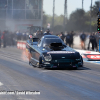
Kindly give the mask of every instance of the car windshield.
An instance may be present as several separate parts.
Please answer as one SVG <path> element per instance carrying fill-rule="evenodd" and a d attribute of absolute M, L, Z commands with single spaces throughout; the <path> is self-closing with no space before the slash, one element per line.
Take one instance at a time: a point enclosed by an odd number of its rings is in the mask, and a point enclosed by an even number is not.
<path fill-rule="evenodd" d="M 52 43 L 62 43 L 62 41 L 58 38 L 45 38 L 44 43 L 42 44 L 50 45 Z"/>

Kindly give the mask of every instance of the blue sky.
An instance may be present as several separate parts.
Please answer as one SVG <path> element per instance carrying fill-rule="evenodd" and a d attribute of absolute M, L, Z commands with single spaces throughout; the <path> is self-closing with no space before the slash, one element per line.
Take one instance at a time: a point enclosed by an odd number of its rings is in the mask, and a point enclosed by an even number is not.
<path fill-rule="evenodd" d="M 68 15 L 68 16 L 74 11 L 78 8 L 82 8 L 82 0 L 67 0 L 67 4 L 68 8 L 67 7 L 68 11 L 67 9 Z M 55 13 L 58 15 L 64 14 L 64 1 L 66 0 L 55 0 Z M 53 0 L 43 0 L 43 8 L 46 14 L 52 15 L 52 11 L 53 7 L 52 9 L 53 5 Z M 84 2 L 83 7 L 85 11 L 89 11 L 90 10 L 91 0 L 84 0 Z M 100 0 L 92 0 L 92 5 L 96 4 L 95 3 L 95 1 L 100 1 Z"/>

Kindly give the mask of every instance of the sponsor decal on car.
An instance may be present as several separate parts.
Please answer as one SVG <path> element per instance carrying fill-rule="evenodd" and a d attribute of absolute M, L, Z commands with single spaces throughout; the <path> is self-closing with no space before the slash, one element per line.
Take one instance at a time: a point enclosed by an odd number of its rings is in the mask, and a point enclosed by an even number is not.
<path fill-rule="evenodd" d="M 76 52 L 64 51 L 49 51 L 51 52 L 47 52 L 47 54 L 61 54 L 70 53 L 74 53 Z"/>
<path fill-rule="evenodd" d="M 100 60 L 100 55 L 87 55 L 87 58 L 96 60 Z"/>

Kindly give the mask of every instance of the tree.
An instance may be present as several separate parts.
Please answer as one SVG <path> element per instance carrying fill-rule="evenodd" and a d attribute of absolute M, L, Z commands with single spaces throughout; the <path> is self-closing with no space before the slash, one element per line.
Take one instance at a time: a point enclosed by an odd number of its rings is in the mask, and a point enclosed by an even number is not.
<path fill-rule="evenodd" d="M 54 21 L 55 19 L 54 30 L 55 32 L 59 32 L 63 31 L 62 26 L 63 28 L 63 15 L 57 16 L 55 13 L 55 17 Z M 47 24 L 50 23 L 52 29 L 52 17 L 53 16 L 44 14 L 43 19 L 43 26 L 46 30 L 47 28 Z M 51 31 L 52 31 L 52 30 L 51 29 Z"/>
<path fill-rule="evenodd" d="M 46 28 L 47 28 L 47 24 L 50 23 L 51 25 L 52 21 L 52 16 L 44 14 L 43 17 L 43 27 Z"/>
<path fill-rule="evenodd" d="M 66 26 L 66 28 L 67 30 L 65 31 L 72 31 L 70 30 L 79 31 L 85 30 L 85 22 L 87 18 L 86 14 L 85 16 L 85 11 L 81 9 L 78 9 L 76 10 L 71 14 Z"/>
<path fill-rule="evenodd" d="M 97 13 L 99 12 L 99 1 L 96 1 L 94 6 L 92 8 L 92 17 L 97 17 Z"/>

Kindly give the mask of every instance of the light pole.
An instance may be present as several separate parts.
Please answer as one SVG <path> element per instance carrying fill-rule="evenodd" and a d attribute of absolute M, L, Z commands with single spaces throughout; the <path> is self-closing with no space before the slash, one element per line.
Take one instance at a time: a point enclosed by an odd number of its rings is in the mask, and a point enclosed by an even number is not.
<path fill-rule="evenodd" d="M 99 54 L 100 52 L 100 35 L 99 37 Z M 99 2 L 99 14 L 100 12 L 100 0 Z"/>
<path fill-rule="evenodd" d="M 45 29 L 44 28 L 43 24 L 44 26 L 44 14 L 45 12 L 43 10 L 42 15 L 42 23 L 41 30 Z"/>
<path fill-rule="evenodd" d="M 65 27 L 67 26 L 65 26 L 67 22 L 67 0 L 65 0 L 64 5 L 64 33 L 65 31 Z"/>
<path fill-rule="evenodd" d="M 54 20 L 55 8 L 55 0 L 53 0 L 53 14 L 52 25 L 52 31 L 54 31 Z"/>
<path fill-rule="evenodd" d="M 92 0 L 91 0 L 91 4 L 90 11 L 90 34 L 92 31 L 91 25 L 92 13 Z"/>
<path fill-rule="evenodd" d="M 83 8 L 83 4 L 84 0 L 82 0 L 82 10 Z"/>
<path fill-rule="evenodd" d="M 5 26 L 7 30 L 7 5 L 5 5 Z"/>

